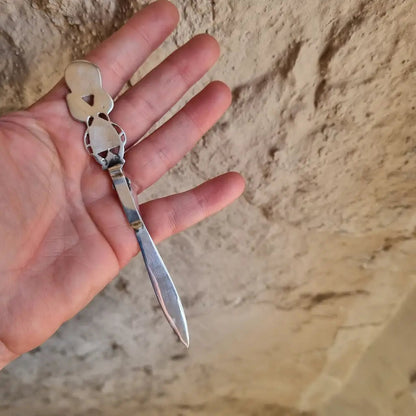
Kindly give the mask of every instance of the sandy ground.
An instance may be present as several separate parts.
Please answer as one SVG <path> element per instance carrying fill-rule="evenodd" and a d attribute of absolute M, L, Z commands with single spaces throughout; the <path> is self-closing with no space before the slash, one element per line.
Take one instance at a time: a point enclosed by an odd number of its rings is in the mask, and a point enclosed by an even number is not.
<path fill-rule="evenodd" d="M 223 79 L 233 89 L 234 103 L 228 112 L 181 163 L 142 196 L 142 200 L 191 188 L 208 178 L 228 170 L 239 170 L 247 179 L 247 190 L 242 198 L 225 211 L 160 245 L 161 251 L 184 298 L 192 337 L 192 348 L 186 353 L 171 334 L 155 302 L 140 258 L 135 259 L 86 309 L 65 325 L 44 345 L 12 363 L 0 375 L 0 415 L 139 415 L 408 416 L 416 414 L 416 330 L 416 292 L 414 288 L 416 264 L 415 168 L 416 60 L 416 6 L 413 0 L 358 1 L 280 0 L 176 0 L 182 19 L 176 32 L 135 76 L 133 83 L 179 45 L 201 31 L 215 35 L 223 47 L 221 60 L 170 114 L 212 79 Z M 0 113 L 32 104 L 62 76 L 65 67 L 111 33 L 145 2 L 104 0 L 99 8 L 94 1 L 0 0 Z"/>

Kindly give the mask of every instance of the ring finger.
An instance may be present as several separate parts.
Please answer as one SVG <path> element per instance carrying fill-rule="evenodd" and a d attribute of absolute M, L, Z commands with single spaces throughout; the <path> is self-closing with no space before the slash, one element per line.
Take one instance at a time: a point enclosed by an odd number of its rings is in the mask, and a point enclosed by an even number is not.
<path fill-rule="evenodd" d="M 206 131 L 221 117 L 231 103 L 231 93 L 229 87 L 220 81 L 213 81 L 191 100 L 176 114 L 148 137 L 129 150 L 126 155 L 129 162 L 126 166 L 126 173 L 131 179 L 138 194 L 152 184 L 171 168 L 179 162 L 185 154 L 189 152 Z"/>

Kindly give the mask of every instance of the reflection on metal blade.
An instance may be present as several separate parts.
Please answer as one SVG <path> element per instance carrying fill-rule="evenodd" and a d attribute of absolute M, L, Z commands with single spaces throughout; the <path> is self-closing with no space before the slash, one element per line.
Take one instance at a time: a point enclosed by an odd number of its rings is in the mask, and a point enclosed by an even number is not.
<path fill-rule="evenodd" d="M 189 336 L 187 323 L 182 304 L 173 282 L 165 265 L 157 249 L 146 228 L 144 227 L 136 231 L 136 236 L 139 243 L 146 267 L 157 298 L 164 313 L 169 323 L 183 344 L 189 348 Z"/>

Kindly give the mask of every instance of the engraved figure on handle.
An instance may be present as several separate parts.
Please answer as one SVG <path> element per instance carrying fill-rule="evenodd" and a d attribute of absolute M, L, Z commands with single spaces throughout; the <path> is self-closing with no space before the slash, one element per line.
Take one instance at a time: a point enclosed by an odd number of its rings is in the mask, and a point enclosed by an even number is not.
<path fill-rule="evenodd" d="M 102 82 L 99 68 L 87 61 L 75 61 L 67 67 L 65 74 L 65 80 L 71 91 L 67 96 L 67 101 L 71 114 L 75 119 L 85 122 L 87 127 L 84 137 L 84 144 L 87 150 L 105 170 L 116 164 L 124 164 L 124 154 L 126 139 L 125 132 L 115 123 L 111 122 L 108 115 L 113 108 L 114 104 L 112 98 L 102 87 Z"/>

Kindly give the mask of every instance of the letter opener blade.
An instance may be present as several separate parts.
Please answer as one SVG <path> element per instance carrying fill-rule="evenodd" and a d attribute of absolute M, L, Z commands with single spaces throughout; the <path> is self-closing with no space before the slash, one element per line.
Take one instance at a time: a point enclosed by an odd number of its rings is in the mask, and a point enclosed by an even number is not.
<path fill-rule="evenodd" d="M 121 127 L 111 121 L 108 116 L 114 105 L 112 98 L 102 87 L 102 81 L 100 72 L 97 66 L 87 61 L 74 61 L 67 68 L 65 72 L 65 80 L 71 92 L 66 97 L 69 110 L 74 119 L 86 123 L 87 128 L 84 137 L 84 144 L 87 150 L 104 169 L 108 170 L 119 199 L 128 221 L 135 233 L 153 289 L 165 316 L 174 331 L 185 346 L 189 348 L 189 335 L 186 318 L 181 301 L 170 275 L 141 217 L 135 195 L 132 190 L 129 179 L 123 174 L 124 156 L 124 151 L 126 140 L 125 134 Z"/>

